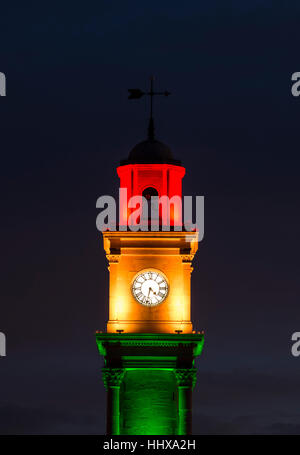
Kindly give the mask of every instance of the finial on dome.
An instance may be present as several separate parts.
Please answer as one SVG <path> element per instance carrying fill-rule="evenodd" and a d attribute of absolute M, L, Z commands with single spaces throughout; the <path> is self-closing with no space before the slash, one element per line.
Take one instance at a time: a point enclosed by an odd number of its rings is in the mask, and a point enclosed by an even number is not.
<path fill-rule="evenodd" d="M 148 131 L 148 140 L 150 141 L 154 141 L 154 122 L 152 117 L 151 116 L 149 120 Z"/>
<path fill-rule="evenodd" d="M 171 93 L 167 91 L 161 92 L 154 92 L 153 87 L 154 76 L 150 76 L 150 91 L 148 92 L 143 92 L 142 90 L 138 89 L 128 89 L 129 93 L 128 99 L 138 99 L 145 95 L 149 95 L 150 97 L 150 116 L 148 128 L 148 139 L 149 141 L 153 141 L 155 140 L 154 131 L 153 108 L 153 96 L 158 95 L 160 95 L 169 96 Z"/>
<path fill-rule="evenodd" d="M 153 87 L 154 76 L 151 76 L 150 79 L 150 93 L 149 91 L 150 99 L 150 116 L 148 130 L 148 140 L 153 141 L 154 139 L 154 129 L 153 110 L 153 98 L 154 94 Z"/>

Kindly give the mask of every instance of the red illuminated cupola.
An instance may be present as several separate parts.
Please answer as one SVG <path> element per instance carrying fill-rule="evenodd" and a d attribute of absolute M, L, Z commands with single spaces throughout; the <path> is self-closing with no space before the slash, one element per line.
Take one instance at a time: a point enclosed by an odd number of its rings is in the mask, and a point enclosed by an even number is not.
<path fill-rule="evenodd" d="M 127 159 L 121 161 L 117 170 L 120 181 L 120 188 L 125 188 L 127 191 L 127 202 L 133 196 L 144 196 L 147 200 L 152 196 L 168 196 L 170 200 L 174 196 L 182 197 L 182 179 L 185 174 L 185 170 L 180 161 L 173 158 L 170 148 L 168 146 L 154 138 L 154 131 L 153 120 L 151 116 L 148 131 L 148 139 L 137 144 L 131 151 Z M 176 209 L 171 206 L 170 219 L 170 226 L 181 224 L 181 209 L 176 214 Z M 127 221 L 129 213 L 125 199 L 122 203 L 124 207 L 120 211 L 120 225 L 127 225 Z"/>

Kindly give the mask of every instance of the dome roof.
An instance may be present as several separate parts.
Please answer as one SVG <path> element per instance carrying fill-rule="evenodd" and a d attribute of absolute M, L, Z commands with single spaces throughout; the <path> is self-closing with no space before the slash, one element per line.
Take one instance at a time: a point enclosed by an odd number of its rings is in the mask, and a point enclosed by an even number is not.
<path fill-rule="evenodd" d="M 163 143 L 154 139 L 148 139 L 137 144 L 130 152 L 127 160 L 121 160 L 120 165 L 133 164 L 141 164 L 164 163 L 177 165 L 181 165 L 181 162 L 173 158 L 172 153 L 169 147 Z"/>

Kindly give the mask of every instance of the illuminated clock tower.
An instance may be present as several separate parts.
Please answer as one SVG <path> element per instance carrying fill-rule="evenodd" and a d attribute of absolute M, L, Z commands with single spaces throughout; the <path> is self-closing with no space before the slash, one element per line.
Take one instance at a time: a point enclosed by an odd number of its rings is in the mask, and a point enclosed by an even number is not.
<path fill-rule="evenodd" d="M 121 161 L 117 171 L 125 197 L 120 201 L 119 223 L 117 229 L 103 232 L 104 247 L 109 265 L 109 316 L 106 332 L 96 332 L 96 339 L 100 354 L 104 356 L 105 365 L 102 371 L 103 379 L 107 392 L 107 435 L 179 435 L 192 434 L 192 391 L 196 382 L 196 370 L 193 359 L 201 353 L 203 345 L 203 333 L 193 331 L 191 319 L 191 283 L 192 261 L 198 247 L 198 231 L 185 231 L 182 224 L 180 209 L 172 205 L 168 217 L 169 230 L 165 230 L 162 209 L 158 211 L 156 224 L 148 225 L 149 214 L 143 229 L 133 230 L 129 227 L 130 216 L 133 210 L 130 206 L 130 199 L 135 196 L 144 196 L 147 201 L 154 197 L 182 198 L 182 179 L 186 171 L 179 161 L 174 159 L 170 150 L 166 145 L 155 139 L 151 107 L 151 113 L 147 139 L 134 147 L 126 160 Z M 131 90 L 133 97 L 140 97 L 143 92 Z M 150 95 L 155 95 L 151 82 Z"/>

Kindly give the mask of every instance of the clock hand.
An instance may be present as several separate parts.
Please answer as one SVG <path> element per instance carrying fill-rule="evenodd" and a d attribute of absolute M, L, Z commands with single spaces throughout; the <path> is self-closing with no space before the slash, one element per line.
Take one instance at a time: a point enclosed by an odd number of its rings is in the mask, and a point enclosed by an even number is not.
<path fill-rule="evenodd" d="M 156 292 L 154 291 L 153 290 L 150 286 L 149 290 L 151 290 L 154 296 L 155 294 L 156 296 Z"/>

